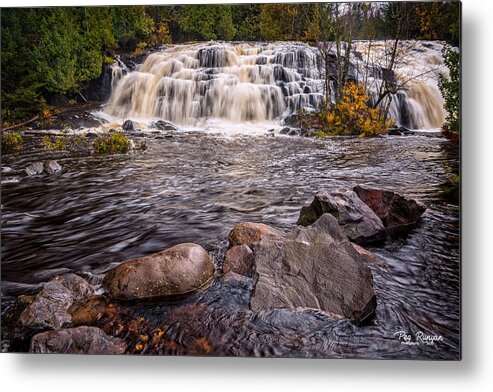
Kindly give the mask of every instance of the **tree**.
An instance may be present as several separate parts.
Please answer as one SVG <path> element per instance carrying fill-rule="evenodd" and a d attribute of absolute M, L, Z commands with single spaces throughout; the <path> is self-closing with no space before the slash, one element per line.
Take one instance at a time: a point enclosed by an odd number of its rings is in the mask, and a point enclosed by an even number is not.
<path fill-rule="evenodd" d="M 233 39 L 236 31 L 232 21 L 231 5 L 184 5 L 179 8 L 178 24 L 181 30 L 188 34 L 187 38 L 197 39 L 212 40 L 220 39 L 225 40 L 229 40 Z"/>
<path fill-rule="evenodd" d="M 442 52 L 444 57 L 445 64 L 447 65 L 449 72 L 449 79 L 441 75 L 439 81 L 439 87 L 445 102 L 444 106 L 448 113 L 446 120 L 442 128 L 445 134 L 455 139 L 460 133 L 460 54 L 458 50 L 448 45 L 444 47 Z"/>
<path fill-rule="evenodd" d="M 240 4 L 231 6 L 232 18 L 232 22 L 236 29 L 235 40 L 251 41 L 257 41 L 261 39 L 259 23 L 261 8 L 261 4 Z"/>

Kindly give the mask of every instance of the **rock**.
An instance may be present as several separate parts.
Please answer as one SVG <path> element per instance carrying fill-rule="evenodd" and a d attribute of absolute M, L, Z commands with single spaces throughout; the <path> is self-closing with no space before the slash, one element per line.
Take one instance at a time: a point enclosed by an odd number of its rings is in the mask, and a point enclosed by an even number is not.
<path fill-rule="evenodd" d="M 35 163 L 30 165 L 25 168 L 25 172 L 27 175 L 28 176 L 32 176 L 42 174 L 44 169 L 44 166 L 42 162 L 37 162 Z"/>
<path fill-rule="evenodd" d="M 406 128 L 401 126 L 393 126 L 387 130 L 387 134 L 389 135 L 396 136 L 403 136 L 412 135 L 415 133 Z"/>
<path fill-rule="evenodd" d="M 286 128 L 282 128 L 279 133 L 282 135 L 288 135 L 291 129 L 288 127 L 284 127 Z"/>
<path fill-rule="evenodd" d="M 61 165 L 56 161 L 52 160 L 51 160 L 44 162 L 44 169 L 47 174 L 51 175 L 55 173 L 60 172 L 62 169 Z"/>
<path fill-rule="evenodd" d="M 303 226 L 307 226 L 315 222 L 323 213 L 329 213 L 336 218 L 342 230 L 351 241 L 358 243 L 366 243 L 384 240 L 386 236 L 385 228 L 381 220 L 358 196 L 355 192 L 347 189 L 341 189 L 333 192 L 324 191 L 318 192 L 315 196 L 310 206 L 302 208 L 297 224 Z"/>
<path fill-rule="evenodd" d="M 242 222 L 234 227 L 229 234 L 228 238 L 230 247 L 238 245 L 245 245 L 249 246 L 256 242 L 260 240 L 262 236 L 266 235 L 277 236 L 281 236 L 284 234 L 282 232 L 274 228 L 267 225 L 261 223 L 251 222 Z"/>
<path fill-rule="evenodd" d="M 92 140 L 100 136 L 99 135 L 99 134 L 95 132 L 88 132 L 86 135 L 88 138 Z"/>
<path fill-rule="evenodd" d="M 288 136 L 300 136 L 300 131 L 296 129 L 291 129 L 288 134 Z"/>
<path fill-rule="evenodd" d="M 402 135 L 398 127 L 392 127 L 387 130 L 387 134 L 393 136 L 400 136 Z"/>
<path fill-rule="evenodd" d="M 126 351 L 127 346 L 124 340 L 107 335 L 100 328 L 85 326 L 79 327 L 45 332 L 35 335 L 32 339 L 30 347 L 30 352 L 35 353 L 61 353 L 94 354 L 122 354 Z"/>
<path fill-rule="evenodd" d="M 19 317 L 19 322 L 22 327 L 28 330 L 34 330 L 57 329 L 70 325 L 71 319 L 68 309 L 73 303 L 87 298 L 93 294 L 93 288 L 86 280 L 74 274 L 71 273 L 56 277 L 45 284 L 40 292 L 36 294 L 32 302 L 28 304 Z"/>
<path fill-rule="evenodd" d="M 125 120 L 122 126 L 122 129 L 125 131 L 134 131 L 135 129 L 135 123 L 133 121 L 129 120 Z"/>
<path fill-rule="evenodd" d="M 157 120 L 153 125 L 154 128 L 161 130 L 177 130 L 177 127 L 172 124 L 172 123 L 162 120 Z"/>
<path fill-rule="evenodd" d="M 389 230 L 399 230 L 416 224 L 426 209 L 425 205 L 413 199 L 408 199 L 392 191 L 369 188 L 365 188 L 360 186 L 355 186 L 354 191 L 363 202 L 370 207 L 382 221 L 385 227 Z"/>
<path fill-rule="evenodd" d="M 109 295 L 115 298 L 130 300 L 135 299 L 149 299 L 163 297 L 171 297 L 184 295 L 196 291 L 212 281 L 215 271 L 214 264 L 205 250 L 199 245 L 191 243 L 183 243 L 157 253 L 137 259 L 126 261 L 107 273 L 103 281 L 103 287 Z"/>
<path fill-rule="evenodd" d="M 227 251 L 224 262 L 223 269 L 224 274 L 231 272 L 233 272 L 243 276 L 252 277 L 253 273 L 254 261 L 254 257 L 252 251 L 247 245 L 243 244 L 234 246 Z"/>
<path fill-rule="evenodd" d="M 257 282 L 250 303 L 251 309 L 256 312 L 282 308 L 293 310 L 306 309 L 319 310 L 324 312 L 334 319 L 348 319 L 358 323 L 366 321 L 374 315 L 376 303 L 371 272 L 363 259 L 353 247 L 341 230 L 336 219 L 331 214 L 324 214 L 310 227 L 300 227 L 284 237 L 263 236 L 258 243 L 253 245 Z"/>
<path fill-rule="evenodd" d="M 2 166 L 1 169 L 1 174 L 9 174 L 14 172 L 14 170 L 10 167 L 6 166 Z"/>
<path fill-rule="evenodd" d="M 114 316 L 116 309 L 113 303 L 110 303 L 110 299 L 100 296 L 94 296 L 84 300 L 74 303 L 68 310 L 72 318 L 71 326 L 89 325 L 98 321 L 103 317 L 110 315 Z"/>
<path fill-rule="evenodd" d="M 296 114 L 292 114 L 283 119 L 283 124 L 285 125 L 289 125 L 287 126 L 293 125 L 297 125 L 299 121 L 299 116 Z"/>
<path fill-rule="evenodd" d="M 350 243 L 353 247 L 360 255 L 365 260 L 367 264 L 375 266 L 384 267 L 385 265 L 376 255 L 359 245 L 354 243 Z"/>

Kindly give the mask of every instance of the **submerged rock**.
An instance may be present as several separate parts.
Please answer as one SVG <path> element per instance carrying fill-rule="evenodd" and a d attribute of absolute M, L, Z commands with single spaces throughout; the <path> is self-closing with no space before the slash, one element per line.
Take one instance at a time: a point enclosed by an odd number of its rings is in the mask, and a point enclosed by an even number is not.
<path fill-rule="evenodd" d="M 351 241 L 358 243 L 365 243 L 379 241 L 385 239 L 386 233 L 385 228 L 381 220 L 358 196 L 355 192 L 347 189 L 342 189 L 335 191 L 321 191 L 316 194 L 310 206 L 302 208 L 297 224 L 303 226 L 307 226 L 313 223 L 321 216 L 328 212 L 336 218 L 342 230 Z"/>
<path fill-rule="evenodd" d="M 403 136 L 412 135 L 415 133 L 404 127 L 397 126 L 393 126 L 395 127 L 392 127 L 387 130 L 387 134 L 393 136 Z"/>
<path fill-rule="evenodd" d="M 25 173 L 29 176 L 39 175 L 43 173 L 44 169 L 44 166 L 42 162 L 37 162 L 30 165 L 25 168 Z"/>
<path fill-rule="evenodd" d="M 323 311 L 334 319 L 347 319 L 360 323 L 369 319 L 374 315 L 376 304 L 372 276 L 367 265 L 342 232 L 336 219 L 331 214 L 324 214 L 310 227 L 300 227 L 284 237 L 264 236 L 253 247 L 257 282 L 249 305 L 253 311 L 267 311 L 277 308 L 286 308 L 291 310 L 312 309 Z"/>
<path fill-rule="evenodd" d="M 224 274 L 232 272 L 248 277 L 252 277 L 253 273 L 254 263 L 254 258 L 252 250 L 247 245 L 243 244 L 234 246 L 227 251 L 224 262 L 223 269 Z"/>
<path fill-rule="evenodd" d="M 195 291 L 203 287 L 211 281 L 215 272 L 214 264 L 205 250 L 199 245 L 191 243 L 186 243 L 177 245 L 155 254 L 124 262 L 107 273 L 103 281 L 103 287 L 111 297 L 128 300 L 137 299 L 149 299 L 163 297 L 181 296 Z"/>
<path fill-rule="evenodd" d="M 45 172 L 50 175 L 61 171 L 62 169 L 61 165 L 56 161 L 52 160 L 49 160 L 44 163 Z"/>
<path fill-rule="evenodd" d="M 126 343 L 121 339 L 106 335 L 100 328 L 85 326 L 81 326 L 75 328 L 65 329 L 40 333 L 34 336 L 31 341 L 30 352 L 35 353 L 63 353 L 86 354 L 123 354 L 127 347 Z"/>
<path fill-rule="evenodd" d="M 365 188 L 360 186 L 355 186 L 354 191 L 363 202 L 370 207 L 382 221 L 385 227 L 389 230 L 396 230 L 405 228 L 416 224 L 426 209 L 425 205 L 413 199 L 408 199 L 392 191 L 369 188 Z"/>
<path fill-rule="evenodd" d="M 277 236 L 281 236 L 284 234 L 282 232 L 274 228 L 264 224 L 255 222 L 242 222 L 234 227 L 229 234 L 229 246 L 232 247 L 238 245 L 247 245 L 249 246 L 256 242 L 260 240 L 262 236 L 266 235 Z"/>
<path fill-rule="evenodd" d="M 74 303 L 87 298 L 93 294 L 93 288 L 86 280 L 74 274 L 70 273 L 55 278 L 44 284 L 42 289 L 26 307 L 19 317 L 19 322 L 22 327 L 28 330 L 34 330 L 57 329 L 71 325 L 71 316 L 67 309 Z"/>

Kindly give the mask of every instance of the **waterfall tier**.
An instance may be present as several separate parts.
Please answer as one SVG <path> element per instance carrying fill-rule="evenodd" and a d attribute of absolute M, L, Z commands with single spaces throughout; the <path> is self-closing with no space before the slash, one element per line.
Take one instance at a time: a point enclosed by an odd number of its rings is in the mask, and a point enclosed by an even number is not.
<path fill-rule="evenodd" d="M 105 111 L 108 115 L 120 118 L 159 118 L 181 125 L 194 125 L 199 119 L 208 118 L 224 119 L 233 122 L 279 121 L 300 109 L 315 110 L 322 105 L 324 97 L 324 61 L 318 49 L 307 44 L 290 42 L 262 44 L 204 43 L 188 45 L 176 45 L 150 55 L 135 71 L 122 75 L 116 63 L 113 72 L 117 77 L 113 82 L 113 91 Z M 400 51 L 394 72 L 385 68 L 385 61 L 390 45 L 382 42 L 358 42 L 353 45 L 349 73 L 351 79 L 365 83 L 375 100 L 384 74 L 390 72 L 397 83 L 405 86 L 382 103 L 389 105 L 390 114 L 397 124 L 413 129 L 441 127 L 444 119 L 443 101 L 437 86 L 438 73 L 446 73 L 441 54 L 442 43 L 433 42 L 403 41 L 400 45 Z M 331 86 L 335 85 L 335 51 L 331 51 Z"/>

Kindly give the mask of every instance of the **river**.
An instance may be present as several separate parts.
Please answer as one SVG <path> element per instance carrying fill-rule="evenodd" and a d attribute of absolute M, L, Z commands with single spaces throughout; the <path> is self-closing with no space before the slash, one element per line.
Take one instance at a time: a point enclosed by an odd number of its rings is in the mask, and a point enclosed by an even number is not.
<path fill-rule="evenodd" d="M 366 185 L 391 189 L 425 203 L 428 207 L 419 225 L 406 236 L 388 239 L 383 246 L 370 248 L 383 262 L 371 267 L 377 300 L 376 318 L 368 325 L 357 326 L 345 321 L 334 321 L 317 312 L 293 312 L 281 310 L 254 315 L 247 307 L 252 287 L 252 280 L 224 282 L 219 278 L 210 289 L 185 300 L 186 305 L 200 306 L 202 317 L 185 317 L 174 327 L 175 340 L 185 339 L 186 333 L 209 337 L 215 355 L 292 356 L 343 358 L 405 358 L 458 359 L 460 348 L 460 215 L 458 195 L 448 184 L 449 173 L 458 171 L 459 149 L 442 138 L 424 134 L 402 137 L 312 139 L 264 134 L 254 136 L 168 131 L 165 138 L 150 138 L 147 152 L 123 155 L 75 157 L 57 153 L 37 152 L 40 159 L 55 155 L 63 169 L 62 173 L 46 177 L 33 177 L 2 185 L 2 310 L 8 309 L 16 295 L 33 292 L 44 282 L 61 273 L 72 271 L 98 284 L 103 274 L 121 261 L 154 252 L 181 242 L 196 242 L 205 247 L 221 266 L 229 230 L 240 221 L 258 221 L 284 229 L 292 228 L 296 223 L 301 207 L 309 203 L 317 190 Z M 158 323 L 183 304 L 146 305 L 132 310 Z M 415 335 L 420 332 L 444 337 L 432 345 L 406 344 L 395 334 L 400 331 Z M 32 151 L 24 156 L 4 159 L 4 164 L 21 169 L 33 155 Z"/>

